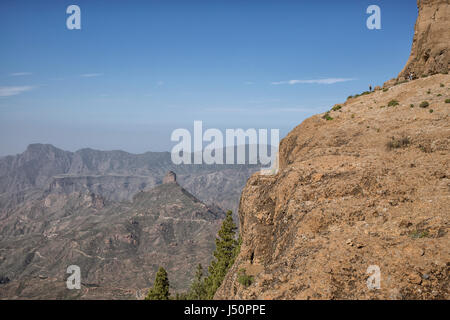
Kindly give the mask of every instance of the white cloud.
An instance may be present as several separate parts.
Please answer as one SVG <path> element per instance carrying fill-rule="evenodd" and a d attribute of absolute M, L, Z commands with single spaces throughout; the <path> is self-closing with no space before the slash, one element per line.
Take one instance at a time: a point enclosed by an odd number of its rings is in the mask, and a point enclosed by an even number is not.
<path fill-rule="evenodd" d="M 247 85 L 252 85 L 255 83 L 251 81 L 245 81 L 244 84 Z"/>
<path fill-rule="evenodd" d="M 159 81 L 158 80 L 157 85 L 160 86 L 164 85 L 164 81 Z"/>
<path fill-rule="evenodd" d="M 10 76 L 23 76 L 30 75 L 33 73 L 29 72 L 17 72 L 15 73 L 11 73 Z"/>
<path fill-rule="evenodd" d="M 17 95 L 22 93 L 33 89 L 35 87 L 31 86 L 2 86 L 4 87 L 0 87 L 0 97 L 12 96 Z"/>
<path fill-rule="evenodd" d="M 104 74 L 102 73 L 85 73 L 87 74 L 82 74 L 79 76 L 84 77 L 96 77 L 101 76 Z"/>
<path fill-rule="evenodd" d="M 310 108 L 273 108 L 269 110 L 272 112 L 279 113 L 277 112 L 284 113 L 290 113 L 301 112 L 303 113 L 314 112 L 317 110 Z"/>
<path fill-rule="evenodd" d="M 205 108 L 204 110 L 205 112 L 224 113 L 239 113 L 262 114 L 268 114 L 291 113 L 308 113 L 317 112 L 317 109 L 311 108 L 294 107 L 292 108 L 278 108 L 274 107 L 266 108 L 257 108 L 259 109 L 251 108 L 237 108 L 229 107 L 231 108 L 223 107 L 218 107 L 216 108 Z"/>
<path fill-rule="evenodd" d="M 299 80 L 291 80 L 285 81 L 273 82 L 270 84 L 275 85 L 288 84 L 292 85 L 297 84 L 332 84 L 356 80 L 357 79 L 351 78 L 326 78 L 324 79 L 319 79 Z"/>

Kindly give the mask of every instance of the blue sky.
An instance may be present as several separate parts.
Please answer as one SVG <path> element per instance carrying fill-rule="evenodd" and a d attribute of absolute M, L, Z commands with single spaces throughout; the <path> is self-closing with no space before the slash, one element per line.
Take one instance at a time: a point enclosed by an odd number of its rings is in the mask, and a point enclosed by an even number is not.
<path fill-rule="evenodd" d="M 20 153 L 31 143 L 51 143 L 63 149 L 72 150 L 88 147 L 106 150 L 119 149 L 131 152 L 169 151 L 175 143 L 170 141 L 170 133 L 177 128 L 192 129 L 194 120 L 202 120 L 205 128 L 278 128 L 283 136 L 308 116 L 325 111 L 336 103 L 343 102 L 347 96 L 367 90 L 369 84 L 379 85 L 398 74 L 409 56 L 417 13 L 416 0 L 269 1 L 243 0 L 126 1 L 72 0 L 45 1 L 1 0 L 0 8 L 0 155 Z M 366 9 L 371 3 L 381 7 L 382 30 L 369 30 L 366 26 Z M 67 30 L 66 25 L 66 9 L 71 3 L 81 7 L 81 30 Z"/>

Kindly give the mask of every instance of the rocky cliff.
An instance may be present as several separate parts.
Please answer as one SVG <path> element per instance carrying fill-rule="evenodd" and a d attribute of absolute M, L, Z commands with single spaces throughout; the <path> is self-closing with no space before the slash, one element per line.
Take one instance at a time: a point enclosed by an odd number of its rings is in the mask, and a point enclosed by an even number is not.
<path fill-rule="evenodd" d="M 254 174 L 248 181 L 241 198 L 239 211 L 241 236 L 243 241 L 240 253 L 215 296 L 219 299 L 449 299 L 450 237 L 449 233 L 450 197 L 450 75 L 437 74 L 395 85 L 350 99 L 324 114 L 311 117 L 298 126 L 281 141 L 279 154 L 280 170 L 275 176 Z M 448 21 L 448 1 L 419 1 L 419 14 L 411 57 L 405 69 L 419 74 L 440 72 L 448 70 L 448 29 L 442 30 Z M 253 277 L 249 286 L 238 278 L 241 273 Z M 379 269 L 379 277 L 372 273 Z M 427 62 L 422 57 L 428 52 Z"/>
<path fill-rule="evenodd" d="M 450 0 L 418 0 L 418 6 L 419 12 L 415 27 L 415 30 L 410 57 L 405 67 L 399 74 L 399 80 L 405 80 L 412 73 L 417 77 L 439 73 L 447 73 L 450 68 L 450 19 Z"/>

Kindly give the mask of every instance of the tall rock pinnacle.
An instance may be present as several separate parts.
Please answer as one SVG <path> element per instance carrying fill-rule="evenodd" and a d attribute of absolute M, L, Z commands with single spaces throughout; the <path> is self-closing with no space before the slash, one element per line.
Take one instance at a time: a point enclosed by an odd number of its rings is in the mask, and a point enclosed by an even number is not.
<path fill-rule="evenodd" d="M 176 174 L 172 171 L 168 171 L 164 177 L 163 180 L 163 184 L 172 183 L 176 182 Z"/>
<path fill-rule="evenodd" d="M 399 80 L 407 79 L 412 72 L 416 78 L 426 75 L 430 75 L 440 73 L 445 73 L 449 72 L 450 58 L 450 0 L 418 0 L 417 2 L 419 13 L 415 26 L 415 30 L 411 52 L 410 56 L 404 68 L 398 76 Z"/>

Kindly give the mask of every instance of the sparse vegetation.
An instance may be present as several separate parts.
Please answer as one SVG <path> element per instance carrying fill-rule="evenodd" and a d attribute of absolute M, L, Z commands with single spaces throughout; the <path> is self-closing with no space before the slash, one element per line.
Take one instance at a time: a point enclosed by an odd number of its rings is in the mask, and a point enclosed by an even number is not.
<path fill-rule="evenodd" d="M 206 294 L 207 294 L 203 276 L 204 276 L 203 268 L 201 264 L 198 264 L 196 272 L 195 277 L 187 294 L 185 294 L 187 299 L 192 300 L 202 300 L 206 299 Z M 178 298 L 177 300 L 182 300 Z"/>
<path fill-rule="evenodd" d="M 423 101 L 420 105 L 421 108 L 427 108 L 429 105 L 430 104 L 426 101 Z"/>
<path fill-rule="evenodd" d="M 218 233 L 218 238 L 215 238 L 216 248 L 213 254 L 214 258 L 211 262 L 208 268 L 208 274 L 204 276 L 203 266 L 198 264 L 194 279 L 188 291 L 184 293 L 178 293 L 171 299 L 182 300 L 209 300 L 213 299 L 215 293 L 222 283 L 225 276 L 229 269 L 233 264 L 236 257 L 239 253 L 241 244 L 241 238 L 236 239 L 236 234 L 237 228 L 232 217 L 232 211 L 228 211 L 220 229 Z M 169 290 L 169 283 L 167 277 L 167 272 L 161 267 L 157 274 L 154 287 L 150 289 L 147 300 L 165 300 L 170 299 Z"/>
<path fill-rule="evenodd" d="M 393 99 L 394 100 L 389 101 L 388 106 L 391 107 L 399 105 L 399 102 L 397 100 Z"/>
<path fill-rule="evenodd" d="M 443 95 L 441 94 L 437 94 L 437 97 L 441 97 Z"/>
<path fill-rule="evenodd" d="M 406 147 L 410 144 L 410 140 L 408 137 L 402 136 L 404 137 L 398 138 L 392 137 L 391 140 L 386 143 L 386 146 L 388 150 L 396 149 Z"/>
<path fill-rule="evenodd" d="M 414 230 L 416 231 L 411 232 L 410 237 L 414 239 L 417 239 L 424 238 L 429 236 L 429 232 L 426 230 Z"/>
<path fill-rule="evenodd" d="M 335 119 L 333 118 L 329 115 L 329 112 L 327 112 L 321 117 L 324 119 L 328 121 L 331 120 Z"/>
<path fill-rule="evenodd" d="M 385 106 L 383 105 L 379 107 L 381 108 L 379 109 L 385 108 Z"/>
<path fill-rule="evenodd" d="M 389 89 L 390 88 L 385 88 L 384 87 L 383 92 L 387 92 Z"/>
<path fill-rule="evenodd" d="M 340 105 L 336 105 L 332 107 L 332 111 L 337 111 L 341 109 L 343 107 Z"/>
<path fill-rule="evenodd" d="M 445 102 L 446 103 L 450 103 L 450 99 L 446 99 Z"/>
<path fill-rule="evenodd" d="M 435 111 L 432 109 L 430 109 L 429 112 L 432 113 Z"/>
<path fill-rule="evenodd" d="M 352 98 L 356 98 L 361 96 L 370 94 L 374 92 L 375 91 L 365 91 L 360 94 L 356 94 L 353 96 L 349 96 L 348 99 Z"/>
<path fill-rule="evenodd" d="M 351 117 L 352 119 L 355 118 L 355 114 L 352 114 Z"/>
<path fill-rule="evenodd" d="M 431 90 L 429 88 L 427 91 L 427 94 L 431 94 Z"/>
<path fill-rule="evenodd" d="M 414 104 L 410 104 L 410 108 L 414 108 Z"/>
<path fill-rule="evenodd" d="M 419 144 L 418 146 L 421 151 L 425 153 L 432 153 L 433 151 L 430 145 L 429 144 L 423 145 L 424 144 Z"/>
<path fill-rule="evenodd" d="M 253 282 L 253 276 L 247 275 L 245 269 L 240 269 L 238 276 L 238 279 L 237 279 L 240 284 L 246 287 L 250 286 Z"/>
<path fill-rule="evenodd" d="M 444 87 L 446 86 L 442 83 L 440 83 L 440 87 Z"/>

